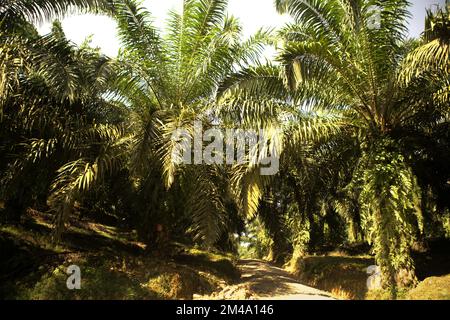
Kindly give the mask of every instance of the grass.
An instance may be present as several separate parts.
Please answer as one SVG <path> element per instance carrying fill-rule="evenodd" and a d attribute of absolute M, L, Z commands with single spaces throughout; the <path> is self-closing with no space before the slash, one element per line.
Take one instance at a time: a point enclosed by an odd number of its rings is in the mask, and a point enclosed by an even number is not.
<path fill-rule="evenodd" d="M 397 292 L 397 300 L 450 300 L 450 274 L 446 275 L 437 277 L 429 277 L 420 282 L 416 287 L 408 290 L 404 289 Z M 366 298 L 372 300 L 383 300 L 390 299 L 388 290 L 378 290 L 369 292 Z"/>
<path fill-rule="evenodd" d="M 143 244 L 137 242 L 134 233 L 127 233 L 112 227 L 88 221 L 74 223 L 65 235 L 63 245 L 56 247 L 50 245 L 50 225 L 45 215 L 34 212 L 27 223 L 17 226 L 0 226 L 0 249 L 2 256 L 0 263 L 0 299 L 13 299 L 88 300 L 93 299 L 97 300 L 108 299 L 116 300 L 143 299 L 192 299 L 194 294 L 208 294 L 214 291 L 222 284 L 232 283 L 239 276 L 232 257 L 218 252 L 210 252 L 177 244 L 171 245 L 170 252 L 177 252 L 165 258 L 148 255 Z M 68 267 L 74 264 L 81 268 L 81 290 L 68 290 L 66 284 Z"/>
<path fill-rule="evenodd" d="M 331 293 L 335 298 L 342 299 L 355 299 L 360 300 L 365 298 L 367 291 L 366 281 L 368 276 L 366 272 L 367 267 L 374 264 L 374 260 L 368 256 L 343 256 L 337 253 L 332 253 L 326 256 L 307 256 L 299 260 L 293 273 L 303 282 L 308 285 Z"/>
<path fill-rule="evenodd" d="M 179 254 L 174 257 L 175 261 L 189 265 L 204 273 L 207 272 L 218 278 L 226 279 L 228 283 L 232 283 L 240 278 L 240 274 L 234 266 L 236 262 L 235 258 L 232 255 L 201 250 L 197 248 L 190 248 L 183 253 Z"/>
<path fill-rule="evenodd" d="M 113 267 L 112 259 L 102 259 L 100 263 L 92 263 L 92 261 L 77 259 L 73 263 L 79 265 L 82 271 L 82 286 L 80 290 L 68 290 L 66 286 L 67 275 L 66 272 L 68 262 L 57 267 L 50 273 L 43 275 L 35 285 L 30 288 L 26 288 L 21 292 L 20 299 L 44 300 L 88 300 L 93 299 L 98 300 L 109 299 L 107 300 L 151 299 L 158 299 L 159 295 L 150 288 L 143 287 L 137 279 L 131 276 L 124 271 Z"/>
<path fill-rule="evenodd" d="M 387 300 L 392 298 L 389 290 L 379 290 L 367 291 L 366 283 L 368 276 L 366 272 L 368 266 L 375 264 L 374 259 L 367 255 L 362 254 L 364 250 L 356 250 L 353 254 L 349 252 L 336 252 L 324 253 L 318 256 L 307 256 L 300 259 L 295 263 L 290 263 L 288 271 L 293 273 L 304 283 L 322 290 L 328 291 L 335 297 L 339 299 L 346 299 Z M 416 273 L 420 281 L 417 287 L 412 289 L 398 289 L 396 298 L 400 300 L 406 299 L 417 300 L 450 300 L 450 257 L 448 249 L 450 241 L 445 239 L 437 240 L 428 240 L 427 250 L 413 252 L 413 256 L 416 266 Z"/>
<path fill-rule="evenodd" d="M 450 273 L 449 275 L 438 277 L 430 277 L 419 283 L 417 287 L 409 291 L 406 295 L 406 299 L 415 300 L 450 300 Z"/>

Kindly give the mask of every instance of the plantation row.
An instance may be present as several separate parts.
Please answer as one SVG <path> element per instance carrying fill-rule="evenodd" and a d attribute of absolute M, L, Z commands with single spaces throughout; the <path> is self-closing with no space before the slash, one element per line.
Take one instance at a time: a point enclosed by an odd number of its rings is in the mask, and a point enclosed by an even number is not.
<path fill-rule="evenodd" d="M 450 16 L 449 5 L 428 12 L 423 35 L 418 39 L 407 38 L 408 1 L 404 0 L 276 0 L 274 13 L 288 13 L 294 22 L 278 30 L 263 29 L 245 40 L 239 20 L 227 14 L 227 0 L 184 0 L 183 12 L 170 12 L 166 28 L 159 31 L 153 24 L 150 12 L 133 0 L 21 0 L 0 2 L 0 217 L 3 224 L 20 224 L 29 209 L 53 214 L 53 242 L 64 241 L 64 230 L 69 222 L 86 216 L 137 232 L 139 240 L 145 243 L 149 251 L 162 252 L 167 244 L 174 241 L 238 253 L 240 240 L 247 241 L 246 252 L 295 265 L 304 256 L 327 248 L 368 244 L 382 272 L 384 287 L 413 286 L 417 281 L 411 248 L 425 247 L 429 239 L 450 237 L 450 150 L 449 146 L 450 77 L 449 58 Z M 279 171 L 274 175 L 261 175 L 261 166 L 247 149 L 243 161 L 235 164 L 186 164 L 172 159 L 178 143 L 171 137 L 179 128 L 193 140 L 195 121 L 200 121 L 205 129 L 265 130 L 263 145 L 274 145 L 269 154 L 279 157 Z M 54 22 L 51 33 L 41 36 L 34 24 L 81 12 L 102 13 L 115 19 L 122 46 L 117 58 L 106 57 L 87 42 L 78 47 L 67 39 L 59 22 Z M 260 57 L 267 46 L 277 45 L 276 61 L 266 62 Z"/>

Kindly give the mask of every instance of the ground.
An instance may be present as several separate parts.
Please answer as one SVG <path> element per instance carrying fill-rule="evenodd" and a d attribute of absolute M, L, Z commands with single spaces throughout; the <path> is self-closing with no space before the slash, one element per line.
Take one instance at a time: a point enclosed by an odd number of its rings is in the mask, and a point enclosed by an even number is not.
<path fill-rule="evenodd" d="M 366 298 L 367 290 L 367 280 L 368 276 L 367 271 L 368 267 L 375 264 L 374 258 L 367 255 L 351 255 L 341 252 L 333 252 L 315 256 L 306 256 L 300 259 L 295 266 L 291 266 L 290 271 L 303 283 L 308 285 L 331 293 L 335 298 L 342 299 L 361 300 Z"/>
<path fill-rule="evenodd" d="M 0 299 L 136 299 L 206 299 L 229 300 L 267 299 L 300 300 L 353 299 L 386 299 L 384 292 L 368 294 L 366 284 L 368 266 L 374 264 L 373 257 L 346 253 L 329 253 L 318 256 L 307 256 L 300 259 L 294 269 L 288 271 L 261 260 L 238 260 L 231 255 L 219 252 L 206 251 L 181 244 L 171 243 L 165 252 L 169 255 L 148 254 L 143 244 L 137 241 L 135 234 L 110 226 L 86 220 L 73 221 L 64 236 L 64 242 L 58 246 L 50 246 L 51 217 L 41 213 L 29 212 L 26 221 L 18 225 L 0 225 Z M 415 254 L 418 276 L 421 283 L 415 288 L 398 297 L 402 299 L 450 299 L 450 266 L 449 241 L 440 241 L 431 242 L 427 251 Z M 66 288 L 67 267 L 73 264 L 79 265 L 82 270 L 82 290 L 72 292 Z"/>
<path fill-rule="evenodd" d="M 145 245 L 137 241 L 134 234 L 114 227 L 86 220 L 74 221 L 64 235 L 64 242 L 57 246 L 50 245 L 51 225 L 51 217 L 42 213 L 32 212 L 27 215 L 27 220 L 19 225 L 0 225 L 0 299 L 27 299 L 74 300 L 107 299 L 119 300 L 172 299 L 192 299 L 194 293 L 210 294 L 225 284 L 233 284 L 240 276 L 232 256 L 224 253 L 207 251 L 181 244 L 173 243 L 169 244 L 165 251 L 157 255 L 146 251 Z M 81 268 L 82 290 L 68 290 L 66 284 L 68 276 L 66 272 L 69 265 L 76 265 Z"/>
<path fill-rule="evenodd" d="M 273 300 L 331 300 L 333 299 L 329 293 L 302 284 L 286 271 L 267 262 L 259 260 L 239 260 L 238 267 L 241 272 L 241 278 L 238 284 L 230 286 L 226 286 L 219 292 L 206 296 L 195 295 L 194 298 L 199 299 L 234 300 L 264 300 L 268 299 Z"/>
<path fill-rule="evenodd" d="M 450 300 L 450 275 L 439 277 L 430 277 L 421 282 L 418 286 L 407 293 L 406 299 L 415 300 Z"/>

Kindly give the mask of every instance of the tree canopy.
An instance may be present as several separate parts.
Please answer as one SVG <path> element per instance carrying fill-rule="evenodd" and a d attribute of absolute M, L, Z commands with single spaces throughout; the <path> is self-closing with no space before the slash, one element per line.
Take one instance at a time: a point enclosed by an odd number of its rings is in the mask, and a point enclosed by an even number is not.
<path fill-rule="evenodd" d="M 150 251 L 157 251 L 172 242 L 190 243 L 237 253 L 240 239 L 246 238 L 258 254 L 274 261 L 295 263 L 308 253 L 319 252 L 325 246 L 341 247 L 359 243 L 368 244 L 382 272 L 384 287 L 412 286 L 417 283 L 412 247 L 433 237 L 449 237 L 450 151 L 449 147 L 450 67 L 449 62 L 450 4 L 426 12 L 425 31 L 419 39 L 408 39 L 407 19 L 410 15 L 407 0 L 275 0 L 274 12 L 290 14 L 294 21 L 279 30 L 262 29 L 245 40 L 240 21 L 227 13 L 227 0 L 184 0 L 182 12 L 171 11 L 163 32 L 154 26 L 151 11 L 134 0 L 89 0 L 42 1 L 20 0 L 0 3 L 0 203 L 0 219 L 5 224 L 20 223 L 28 207 L 53 214 L 53 242 L 64 241 L 64 228 L 81 214 L 113 216 L 116 224 L 134 231 Z M 277 175 L 261 175 L 261 164 L 254 164 L 252 150 L 245 150 L 245 161 L 233 164 L 199 163 L 190 165 L 177 162 L 174 153 L 180 142 L 172 137 L 181 127 L 188 135 L 181 139 L 194 139 L 197 121 L 206 129 L 265 130 L 262 145 L 281 162 Z M 117 58 L 107 57 L 87 41 L 79 47 L 67 39 L 58 19 L 77 12 L 105 13 L 116 20 L 122 48 Z M 33 23 L 54 21 L 51 33 L 39 36 Z M 276 61 L 263 61 L 262 54 L 267 45 L 277 46 Z M 201 152 L 213 140 L 200 141 Z"/>

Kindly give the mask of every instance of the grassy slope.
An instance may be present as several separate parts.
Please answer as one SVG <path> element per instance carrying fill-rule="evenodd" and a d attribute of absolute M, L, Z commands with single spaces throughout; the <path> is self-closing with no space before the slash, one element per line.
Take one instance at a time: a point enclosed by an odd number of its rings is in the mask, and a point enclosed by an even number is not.
<path fill-rule="evenodd" d="M 240 276 L 234 265 L 233 257 L 217 253 L 211 253 L 174 244 L 165 248 L 165 257 L 147 256 L 142 244 L 134 240 L 134 234 L 121 232 L 115 228 L 90 222 L 75 223 L 65 236 L 64 244 L 57 247 L 50 246 L 50 225 L 47 218 L 41 214 L 34 214 L 27 223 L 20 226 L 0 226 L 0 299 L 191 299 L 194 293 L 207 294 L 217 289 L 220 285 L 232 283 Z M 67 267 L 74 264 L 81 268 L 82 290 L 68 290 L 66 286 L 67 274 Z"/>
<path fill-rule="evenodd" d="M 364 299 L 367 292 L 366 279 L 367 281 L 367 267 L 374 264 L 373 258 L 366 256 L 347 256 L 335 253 L 327 256 L 308 256 L 299 261 L 296 269 L 294 273 L 301 281 L 310 286 L 329 292 L 335 297 L 339 299 Z"/>
<path fill-rule="evenodd" d="M 373 258 L 367 255 L 363 255 L 355 256 L 340 252 L 333 252 L 326 255 L 314 256 L 308 256 L 298 261 L 295 270 L 291 270 L 300 280 L 309 285 L 332 293 L 336 298 L 345 299 L 389 299 L 389 294 L 384 291 L 367 292 L 366 282 L 368 277 L 366 271 L 368 266 L 375 264 Z M 450 261 L 449 242 L 441 239 L 440 241 L 432 242 L 430 248 L 424 252 L 414 252 L 414 256 L 416 263 L 416 271 L 420 281 L 421 281 L 417 287 L 409 291 L 403 291 L 399 292 L 398 299 L 437 299 L 450 300 Z"/>
<path fill-rule="evenodd" d="M 450 274 L 445 276 L 437 277 L 430 277 L 421 282 L 417 287 L 413 289 L 408 292 L 405 298 L 415 300 L 450 300 Z"/>

